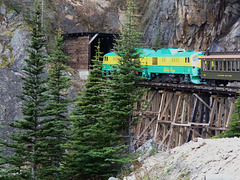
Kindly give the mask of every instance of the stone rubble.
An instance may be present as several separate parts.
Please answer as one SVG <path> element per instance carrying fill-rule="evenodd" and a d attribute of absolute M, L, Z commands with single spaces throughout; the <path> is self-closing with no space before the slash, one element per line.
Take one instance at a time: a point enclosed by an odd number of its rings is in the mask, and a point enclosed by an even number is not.
<path fill-rule="evenodd" d="M 234 138 L 212 139 L 203 139 L 199 138 L 194 141 L 196 142 L 192 141 L 183 145 L 170 150 L 171 151 L 158 153 L 155 155 L 150 157 L 144 161 L 139 169 L 138 169 L 129 176 L 124 178 L 124 180 L 144 180 L 142 179 L 151 180 L 240 180 L 240 138 Z"/>

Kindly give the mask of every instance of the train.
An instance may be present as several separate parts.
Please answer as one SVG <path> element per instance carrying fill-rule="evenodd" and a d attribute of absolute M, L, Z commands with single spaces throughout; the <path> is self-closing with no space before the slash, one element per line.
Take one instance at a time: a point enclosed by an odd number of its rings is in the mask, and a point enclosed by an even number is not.
<path fill-rule="evenodd" d="M 150 81 L 158 82 L 177 83 L 203 84 L 212 85 L 221 85 L 226 86 L 230 82 L 240 81 L 240 52 L 219 52 L 199 51 L 187 50 L 180 48 L 162 48 L 156 51 L 152 49 L 143 48 L 138 50 L 141 52 L 140 59 L 141 67 L 142 65 L 144 71 L 135 73 L 139 75 L 145 77 Z M 102 71 L 104 76 L 108 76 L 112 70 L 112 65 L 117 64 L 119 56 L 118 56 L 113 52 L 109 52 L 103 56 L 103 66 Z"/>

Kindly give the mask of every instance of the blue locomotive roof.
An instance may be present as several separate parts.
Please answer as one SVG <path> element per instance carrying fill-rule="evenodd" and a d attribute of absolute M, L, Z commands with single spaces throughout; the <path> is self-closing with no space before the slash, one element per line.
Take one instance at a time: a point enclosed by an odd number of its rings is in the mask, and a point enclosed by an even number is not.
<path fill-rule="evenodd" d="M 142 48 L 138 49 L 137 51 L 141 53 L 140 56 L 141 57 L 145 57 L 149 55 L 150 54 L 156 52 L 152 49 Z M 114 52 L 110 52 L 104 55 L 105 56 L 119 56 Z"/>
<path fill-rule="evenodd" d="M 158 50 L 157 51 L 157 52 L 149 54 L 148 57 L 183 57 L 198 56 L 203 55 L 203 52 L 201 51 L 186 51 L 185 49 L 173 48 L 163 48 Z"/>
<path fill-rule="evenodd" d="M 156 51 L 158 52 L 154 52 L 148 55 L 148 57 L 168 57 L 172 56 L 178 52 L 179 51 L 185 51 L 184 49 L 172 48 L 163 48 L 158 50 Z"/>
<path fill-rule="evenodd" d="M 154 53 L 156 52 L 152 49 L 142 48 L 143 49 L 138 49 L 139 52 L 141 52 L 140 57 L 145 57 L 152 53 Z"/>
<path fill-rule="evenodd" d="M 110 52 L 104 55 L 105 56 L 117 56 L 114 52 Z"/>

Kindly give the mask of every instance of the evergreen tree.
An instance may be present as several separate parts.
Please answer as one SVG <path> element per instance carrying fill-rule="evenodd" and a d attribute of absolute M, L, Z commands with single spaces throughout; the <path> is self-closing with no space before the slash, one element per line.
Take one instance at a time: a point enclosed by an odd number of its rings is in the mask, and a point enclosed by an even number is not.
<path fill-rule="evenodd" d="M 105 98 L 103 94 L 104 87 L 105 85 L 105 81 L 102 76 L 102 65 L 100 48 L 100 44 L 99 44 L 96 51 L 96 55 L 92 61 L 93 63 L 92 68 L 88 76 L 85 88 L 78 98 L 78 100 L 76 104 L 73 112 L 74 116 L 72 118 L 73 132 L 72 141 L 69 146 L 72 148 L 72 153 L 69 154 L 68 159 L 66 163 L 66 173 L 74 179 L 90 179 L 94 178 L 101 179 L 105 179 L 115 173 L 119 168 L 115 169 L 115 165 L 112 161 L 119 161 L 119 156 L 117 156 L 115 152 L 118 152 L 121 147 L 112 147 L 111 140 L 111 132 L 109 132 L 110 128 L 106 126 L 104 119 L 102 116 L 102 106 L 104 102 Z"/>
<path fill-rule="evenodd" d="M 17 120 L 10 124 L 15 130 L 12 130 L 11 136 L 9 137 L 12 141 L 12 143 L 4 143 L 4 145 L 13 149 L 14 153 L 11 157 L 3 157 L 4 163 L 11 165 L 6 170 L 3 175 L 7 179 L 37 179 L 38 169 L 40 163 L 39 154 L 40 156 L 39 142 L 40 144 L 42 122 L 43 114 L 47 97 L 45 93 L 47 89 L 44 85 L 46 81 L 43 77 L 44 69 L 46 63 L 44 53 L 45 41 L 45 37 L 42 30 L 41 19 L 41 12 L 39 2 L 35 0 L 35 6 L 36 8 L 30 22 L 30 32 L 31 38 L 30 45 L 28 45 L 27 52 L 29 53 L 29 57 L 25 60 L 26 64 L 23 68 L 25 75 L 22 79 L 23 81 L 23 88 L 22 93 L 19 97 L 23 100 L 23 104 L 21 108 L 23 116 L 23 119 Z"/>
<path fill-rule="evenodd" d="M 240 137 L 240 99 L 239 97 L 235 103 L 234 112 L 231 118 L 232 118 L 232 120 L 229 124 L 229 129 L 228 129 L 217 137 Z"/>
<path fill-rule="evenodd" d="M 62 167 L 61 165 L 64 158 L 65 154 L 66 147 L 65 146 L 68 139 L 68 132 L 67 134 L 68 126 L 68 106 L 70 101 L 67 96 L 67 89 L 71 86 L 69 77 L 67 77 L 66 72 L 67 67 L 65 65 L 68 59 L 68 57 L 64 55 L 63 50 L 64 46 L 62 37 L 59 30 L 54 42 L 53 51 L 51 54 L 48 62 L 50 67 L 48 76 L 47 81 L 48 92 L 46 93 L 49 95 L 48 100 L 44 114 L 47 117 L 42 120 L 41 137 L 39 145 L 40 152 L 39 157 L 41 162 L 41 166 L 39 168 L 39 178 L 42 179 L 50 179 L 48 180 L 61 179 L 62 177 Z"/>
<path fill-rule="evenodd" d="M 106 91 L 107 95 L 107 100 L 105 104 L 104 115 L 108 124 L 112 127 L 112 132 L 119 134 L 112 140 L 117 144 L 124 144 L 127 142 L 129 146 L 129 152 L 133 152 L 133 144 L 132 146 L 133 138 L 131 132 L 132 126 L 135 122 L 132 116 L 134 111 L 134 103 L 142 101 L 141 97 L 145 91 L 144 89 L 136 86 L 143 79 L 141 76 L 137 76 L 135 72 L 143 72 L 140 63 L 140 56 L 141 52 L 138 50 L 141 33 L 137 31 L 138 27 L 138 17 L 139 17 L 136 13 L 136 8 L 134 0 L 128 0 L 128 9 L 126 14 L 127 22 L 123 26 L 122 33 L 115 47 L 115 53 L 120 57 L 118 60 L 118 64 L 114 66 L 114 69 L 111 73 L 111 77 L 108 82 L 108 87 Z"/>

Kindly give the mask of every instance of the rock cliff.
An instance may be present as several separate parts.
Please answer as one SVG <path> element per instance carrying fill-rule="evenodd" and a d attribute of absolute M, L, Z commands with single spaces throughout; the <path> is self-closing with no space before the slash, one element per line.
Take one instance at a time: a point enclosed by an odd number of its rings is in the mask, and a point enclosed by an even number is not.
<path fill-rule="evenodd" d="M 27 57 L 27 53 L 25 49 L 28 42 L 29 36 L 28 32 L 27 27 L 23 20 L 23 16 L 19 15 L 17 12 L 7 8 L 3 3 L 0 7 L 0 124 L 4 126 L 4 133 L 0 133 L 0 136 L 7 135 L 9 132 L 5 125 L 14 119 L 19 118 L 20 114 L 20 108 L 21 103 L 15 95 L 20 94 L 21 88 L 21 76 L 23 76 L 22 69 L 24 63 L 23 59 Z"/>
<path fill-rule="evenodd" d="M 236 50 L 240 49 L 238 41 L 240 32 L 239 28 L 240 10 L 240 2 L 237 0 L 205 0 L 201 1 L 191 0 L 139 0 L 138 3 L 139 13 L 141 16 L 140 25 L 141 23 L 141 31 L 144 32 L 143 40 L 147 46 L 151 47 L 160 27 L 162 32 L 161 36 L 163 41 L 162 47 L 166 47 L 172 46 L 197 50 L 205 50 L 209 48 L 212 50 Z M 45 23 L 56 29 L 59 24 L 65 33 L 70 33 L 92 31 L 115 33 L 120 33 L 121 25 L 124 21 L 124 12 L 126 9 L 126 0 L 51 0 L 49 1 L 43 0 Z M 28 14 L 34 0 L 3 0 L 17 10 Z"/>

